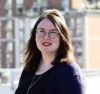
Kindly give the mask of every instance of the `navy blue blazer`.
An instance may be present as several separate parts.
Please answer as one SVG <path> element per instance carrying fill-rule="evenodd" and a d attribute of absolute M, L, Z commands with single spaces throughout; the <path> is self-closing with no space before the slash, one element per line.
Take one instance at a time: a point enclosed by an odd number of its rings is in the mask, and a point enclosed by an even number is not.
<path fill-rule="evenodd" d="M 86 87 L 84 77 L 78 65 L 74 62 L 72 63 L 60 64 L 56 65 L 41 75 L 36 75 L 31 71 L 30 72 L 26 72 L 24 69 L 23 71 L 20 78 L 19 84 L 15 92 L 15 94 L 27 94 L 28 91 L 28 94 L 86 94 Z M 36 76 L 37 79 L 35 79 L 36 83 L 29 89 L 31 83 L 33 78 L 35 77 L 33 76 Z"/>

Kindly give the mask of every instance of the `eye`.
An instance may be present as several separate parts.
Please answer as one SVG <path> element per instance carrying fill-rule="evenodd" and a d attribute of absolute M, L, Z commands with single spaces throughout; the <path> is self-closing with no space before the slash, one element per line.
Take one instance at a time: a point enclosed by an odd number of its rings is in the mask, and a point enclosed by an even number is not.
<path fill-rule="evenodd" d="M 54 38 L 55 37 L 58 35 L 58 32 L 54 30 L 52 31 L 50 31 L 50 37 Z"/>
<path fill-rule="evenodd" d="M 45 31 L 43 30 L 37 30 L 37 34 L 36 32 L 37 36 L 42 37 L 45 35 Z"/>
<path fill-rule="evenodd" d="M 53 31 L 49 33 L 52 35 L 56 35 L 58 33 Z"/>
<path fill-rule="evenodd" d="M 46 32 L 42 30 L 38 30 L 38 32 L 42 32 L 40 33 Z"/>
<path fill-rule="evenodd" d="M 53 34 L 57 34 L 59 32 L 56 30 L 51 30 L 50 33 Z"/>
<path fill-rule="evenodd" d="M 43 34 L 45 34 L 45 31 L 41 30 L 39 30 L 38 33 Z"/>

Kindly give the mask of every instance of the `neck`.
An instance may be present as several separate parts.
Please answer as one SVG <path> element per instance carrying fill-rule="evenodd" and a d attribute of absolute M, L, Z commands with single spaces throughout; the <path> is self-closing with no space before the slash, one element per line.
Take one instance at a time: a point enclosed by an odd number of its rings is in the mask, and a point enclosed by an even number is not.
<path fill-rule="evenodd" d="M 54 54 L 42 54 L 42 63 L 44 63 L 46 65 L 51 64 L 53 60 L 54 60 L 56 55 Z"/>
<path fill-rule="evenodd" d="M 37 71 L 36 72 L 37 75 L 42 74 L 54 66 L 51 64 L 52 62 L 55 58 L 55 54 L 47 54 L 49 55 L 45 54 L 42 54 L 42 58 L 40 62 L 40 64 Z"/>

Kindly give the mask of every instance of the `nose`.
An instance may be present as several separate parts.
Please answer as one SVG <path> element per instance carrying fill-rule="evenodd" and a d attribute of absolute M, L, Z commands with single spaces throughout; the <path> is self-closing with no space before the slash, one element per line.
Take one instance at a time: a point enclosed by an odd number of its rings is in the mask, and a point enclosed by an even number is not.
<path fill-rule="evenodd" d="M 46 32 L 44 38 L 47 39 L 49 38 L 49 34 L 50 33 Z"/>

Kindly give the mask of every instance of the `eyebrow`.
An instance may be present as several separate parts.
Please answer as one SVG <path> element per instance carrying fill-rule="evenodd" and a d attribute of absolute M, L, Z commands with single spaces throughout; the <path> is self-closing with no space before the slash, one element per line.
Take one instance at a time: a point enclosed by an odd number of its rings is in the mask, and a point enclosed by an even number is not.
<path fill-rule="evenodd" d="M 46 30 L 43 28 L 38 28 L 35 30 Z"/>
<path fill-rule="evenodd" d="M 39 28 L 36 30 L 46 30 L 43 28 Z M 50 29 L 50 31 L 53 30 L 57 30 L 55 27 L 54 29 Z"/>

